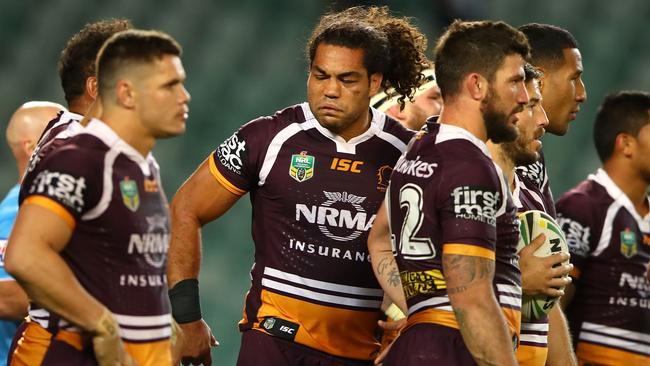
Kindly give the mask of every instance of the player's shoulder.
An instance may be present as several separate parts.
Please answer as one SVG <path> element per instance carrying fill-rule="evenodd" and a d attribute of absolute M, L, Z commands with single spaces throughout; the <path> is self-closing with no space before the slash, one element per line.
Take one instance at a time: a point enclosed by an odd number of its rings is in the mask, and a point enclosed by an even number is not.
<path fill-rule="evenodd" d="M 592 179 L 588 178 L 580 182 L 575 186 L 560 196 L 556 205 L 558 209 L 566 207 L 585 209 L 605 205 L 609 205 L 613 200 L 608 194 L 606 188 Z"/>
<path fill-rule="evenodd" d="M 285 128 L 293 124 L 306 122 L 308 119 L 304 111 L 306 103 L 288 106 L 287 107 L 270 115 L 258 117 L 246 123 L 240 128 L 239 132 L 244 134 L 259 133 L 271 134 L 280 132 Z"/>
<path fill-rule="evenodd" d="M 398 121 L 378 110 L 372 109 L 373 114 L 373 118 L 379 122 L 382 128 L 382 132 L 393 136 L 400 140 L 402 143 L 407 144 L 416 133 L 416 131 L 411 130 L 405 127 Z"/>
<path fill-rule="evenodd" d="M 481 140 L 465 129 L 455 126 L 442 123 L 431 124 L 427 123 L 427 128 L 431 130 L 438 130 L 433 139 L 442 160 L 454 162 L 454 164 L 479 166 L 493 170 L 494 165 L 486 144 Z"/>

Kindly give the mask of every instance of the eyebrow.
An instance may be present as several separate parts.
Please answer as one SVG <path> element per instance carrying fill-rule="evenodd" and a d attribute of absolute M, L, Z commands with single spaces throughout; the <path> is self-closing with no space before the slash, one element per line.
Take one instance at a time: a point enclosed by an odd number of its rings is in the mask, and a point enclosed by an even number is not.
<path fill-rule="evenodd" d="M 356 71 L 348 71 L 340 74 L 334 75 L 338 78 L 353 77 L 360 77 L 361 75 L 362 74 Z M 316 65 L 313 66 L 316 72 L 327 75 L 331 75 L 330 74 Z"/>

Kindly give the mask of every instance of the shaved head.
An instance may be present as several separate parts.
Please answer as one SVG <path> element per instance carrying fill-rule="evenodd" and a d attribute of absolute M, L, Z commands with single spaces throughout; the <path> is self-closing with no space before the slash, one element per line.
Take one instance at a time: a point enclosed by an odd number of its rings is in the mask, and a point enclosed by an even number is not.
<path fill-rule="evenodd" d="M 61 105 L 56 103 L 41 101 L 26 102 L 16 110 L 12 116 L 7 126 L 6 133 L 7 142 L 17 163 L 21 177 L 31 154 L 36 146 L 37 142 L 48 122 L 55 118 L 57 113 L 66 109 Z"/>

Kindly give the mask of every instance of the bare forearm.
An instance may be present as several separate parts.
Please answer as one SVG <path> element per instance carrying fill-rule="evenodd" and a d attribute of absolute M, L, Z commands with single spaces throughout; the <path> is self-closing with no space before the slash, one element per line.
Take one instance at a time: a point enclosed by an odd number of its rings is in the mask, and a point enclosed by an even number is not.
<path fill-rule="evenodd" d="M 167 272 L 169 287 L 172 288 L 175 284 L 184 279 L 193 278 L 198 278 L 201 260 L 201 236 L 200 232 L 201 228 L 200 224 L 197 219 L 192 217 L 182 211 L 172 208 L 172 232 L 168 254 L 168 267 Z"/>
<path fill-rule="evenodd" d="M 390 230 L 385 203 L 381 203 L 374 223 L 368 238 L 368 248 L 374 273 L 385 294 L 391 301 L 397 305 L 404 314 L 407 314 L 407 306 L 402 286 L 399 270 L 393 254 L 390 236 Z"/>
<path fill-rule="evenodd" d="M 15 280 L 6 280 L 4 281 L 0 281 L 0 319 L 11 320 L 20 320 L 27 314 L 28 304 L 28 299 L 25 293 Z"/>
<path fill-rule="evenodd" d="M 458 305 L 454 306 L 454 301 L 452 301 L 452 306 L 458 322 L 460 331 L 464 341 L 470 352 L 479 365 L 517 365 L 513 349 L 512 338 L 506 324 L 505 318 L 494 297 L 486 299 L 482 297 L 478 296 L 472 305 Z"/>
<path fill-rule="evenodd" d="M 401 282 L 399 271 L 395 259 L 391 253 L 371 251 L 372 264 L 375 275 L 380 285 L 391 302 L 396 304 L 404 314 L 407 314 L 407 306 Z"/>
<path fill-rule="evenodd" d="M 492 286 L 494 274 L 494 261 L 489 259 L 471 256 L 443 254 L 443 268 L 447 284 L 447 291 L 463 340 L 471 354 L 479 365 L 517 365 L 514 353 L 511 335 L 504 316 L 496 300 Z"/>
<path fill-rule="evenodd" d="M 85 290 L 77 280 L 70 269 L 57 252 L 50 250 L 44 250 L 37 253 L 24 253 L 20 255 L 23 259 L 15 262 L 11 273 L 18 281 L 21 286 L 34 302 L 85 330 L 93 330 L 105 307 Z"/>
<path fill-rule="evenodd" d="M 577 366 L 577 360 L 573 351 L 571 339 L 566 319 L 558 303 L 551 310 L 548 315 L 549 319 L 548 350 L 547 365 L 552 366 Z"/>

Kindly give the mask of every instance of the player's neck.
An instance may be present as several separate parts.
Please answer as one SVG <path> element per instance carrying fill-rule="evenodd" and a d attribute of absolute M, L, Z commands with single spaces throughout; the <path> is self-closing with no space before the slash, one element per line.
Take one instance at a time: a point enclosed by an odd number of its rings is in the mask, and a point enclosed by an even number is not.
<path fill-rule="evenodd" d="M 507 157 L 500 144 L 495 144 L 489 139 L 486 144 L 494 162 L 500 167 L 506 177 L 511 193 L 514 189 L 515 185 L 514 181 L 515 173 L 515 164 L 511 159 Z"/>
<path fill-rule="evenodd" d="M 86 115 L 94 101 L 94 99 L 87 95 L 84 95 L 70 102 L 68 106 L 68 110 L 73 113 L 81 115 Z"/>
<path fill-rule="evenodd" d="M 452 103 L 445 103 L 439 116 L 438 123 L 447 124 L 462 128 L 468 131 L 481 140 L 485 142 L 487 141 L 487 133 L 482 115 L 479 109 L 460 100 L 461 97 L 456 97 L 459 98 Z"/>
<path fill-rule="evenodd" d="M 102 114 L 102 121 L 106 124 L 123 140 L 137 151 L 145 158 L 153 148 L 155 144 L 155 138 L 146 131 L 138 119 L 134 116 L 132 111 L 123 111 L 117 108 L 106 108 Z"/>
<path fill-rule="evenodd" d="M 372 118 L 372 114 L 368 108 L 364 114 L 363 114 L 355 121 L 343 130 L 336 134 L 341 137 L 346 141 L 348 141 L 353 138 L 359 136 L 369 129 Z"/>
<path fill-rule="evenodd" d="M 636 171 L 628 164 L 617 164 L 610 160 L 603 165 L 603 168 L 615 184 L 621 189 L 634 205 L 636 210 L 642 217 L 648 214 L 649 210 L 647 198 L 648 182 Z"/>

